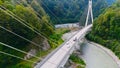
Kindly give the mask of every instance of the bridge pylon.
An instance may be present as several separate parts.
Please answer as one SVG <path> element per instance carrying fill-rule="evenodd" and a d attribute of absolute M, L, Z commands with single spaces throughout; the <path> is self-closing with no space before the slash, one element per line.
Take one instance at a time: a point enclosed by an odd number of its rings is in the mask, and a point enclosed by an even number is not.
<path fill-rule="evenodd" d="M 89 0 L 88 11 L 86 20 L 85 24 L 85 28 L 88 24 L 89 17 L 91 17 L 92 24 L 93 22 L 93 17 L 92 4 L 92 0 Z"/>

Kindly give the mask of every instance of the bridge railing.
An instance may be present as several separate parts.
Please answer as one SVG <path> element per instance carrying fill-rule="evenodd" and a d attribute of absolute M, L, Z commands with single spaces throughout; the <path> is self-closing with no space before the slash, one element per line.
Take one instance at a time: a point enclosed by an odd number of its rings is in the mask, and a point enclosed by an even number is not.
<path fill-rule="evenodd" d="M 61 59 L 60 65 L 59 63 L 58 68 L 59 68 L 63 67 L 64 68 L 65 63 L 66 63 L 72 53 L 75 49 L 75 46 L 73 46 L 77 44 L 75 43 L 74 43 L 70 50 L 68 52 L 64 57 L 62 61 Z M 80 36 L 78 40 L 80 40 L 81 39 L 91 30 L 92 24 L 87 26 L 89 27 L 87 28 L 89 28 L 87 33 L 86 31 L 84 35 L 84 33 Z M 78 42 L 80 41 L 76 41 Z M 84 29 L 84 28 L 83 27 L 83 29 Z M 76 32 L 76 34 L 77 34 L 77 33 Z M 64 61 L 63 62 L 63 60 L 64 60 Z"/>

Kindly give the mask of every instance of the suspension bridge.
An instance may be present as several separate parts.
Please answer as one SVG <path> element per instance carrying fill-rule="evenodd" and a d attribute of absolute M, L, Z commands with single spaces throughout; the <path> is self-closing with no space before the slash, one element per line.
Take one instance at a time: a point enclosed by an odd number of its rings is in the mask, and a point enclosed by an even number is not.
<path fill-rule="evenodd" d="M 75 49 L 75 44 L 85 36 L 88 31 L 90 31 L 90 30 L 92 26 L 92 24 L 89 24 L 88 26 L 89 19 L 90 17 L 93 24 L 93 20 L 92 5 L 92 0 L 89 0 L 88 11 L 86 20 L 85 27 L 77 32 L 75 35 L 65 42 L 59 47 L 51 53 L 41 62 L 37 64 L 34 68 L 60 68 L 64 67 L 65 64 L 70 56 L 70 54 L 73 54 L 71 53 L 75 50 L 74 47 Z"/>

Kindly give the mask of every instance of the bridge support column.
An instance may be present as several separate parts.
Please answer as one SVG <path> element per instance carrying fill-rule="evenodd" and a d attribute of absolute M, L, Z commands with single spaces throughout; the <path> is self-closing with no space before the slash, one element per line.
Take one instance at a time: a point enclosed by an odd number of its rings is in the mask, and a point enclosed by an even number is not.
<path fill-rule="evenodd" d="M 88 11 L 86 20 L 85 25 L 85 27 L 88 25 L 89 17 L 90 16 L 93 24 L 93 18 L 92 5 L 92 0 L 89 0 Z"/>

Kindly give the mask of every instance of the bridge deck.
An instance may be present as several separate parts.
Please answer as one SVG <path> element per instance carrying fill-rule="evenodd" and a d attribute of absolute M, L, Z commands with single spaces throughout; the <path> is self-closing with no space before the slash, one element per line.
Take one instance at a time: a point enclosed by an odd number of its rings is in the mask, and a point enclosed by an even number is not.
<path fill-rule="evenodd" d="M 77 35 L 75 35 L 70 39 L 62 45 L 61 46 L 63 47 L 61 47 L 55 52 L 50 56 L 46 58 L 47 59 L 43 61 L 45 62 L 38 63 L 35 67 L 36 68 L 57 68 L 59 65 L 60 67 L 61 61 L 64 61 L 64 59 L 68 53 L 69 56 L 69 51 L 73 48 L 75 43 L 77 42 L 75 41 L 83 37 L 86 32 L 93 26 L 91 25 L 88 26 L 82 29 L 77 33 L 75 34 Z"/>

